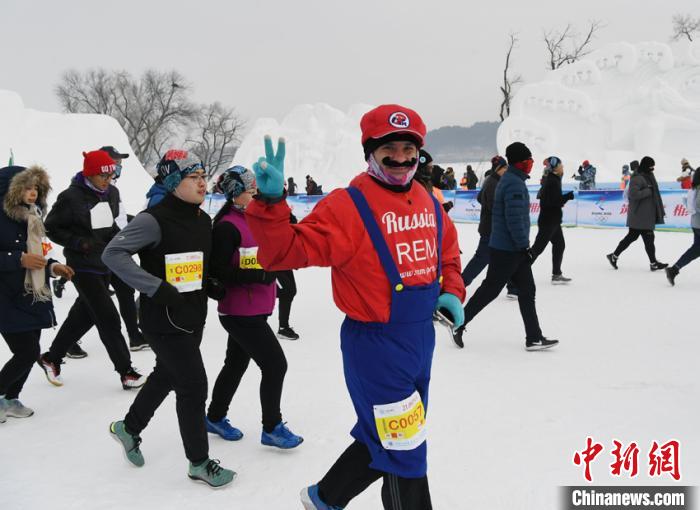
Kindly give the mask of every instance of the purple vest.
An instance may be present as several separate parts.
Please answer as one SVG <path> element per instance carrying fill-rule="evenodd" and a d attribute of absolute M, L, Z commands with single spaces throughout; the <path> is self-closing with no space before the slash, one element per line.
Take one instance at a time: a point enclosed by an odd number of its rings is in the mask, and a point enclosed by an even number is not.
<path fill-rule="evenodd" d="M 270 315 L 275 305 L 277 287 L 276 283 L 269 284 L 253 283 L 253 284 L 226 285 L 226 294 L 223 300 L 219 301 L 218 312 L 225 315 L 239 316 Z M 229 213 L 222 217 L 220 221 L 226 221 L 234 225 L 241 234 L 241 243 L 239 249 L 234 252 L 231 263 L 234 267 L 249 268 L 261 268 L 257 263 L 257 244 L 244 217 L 243 213 L 232 207 Z"/>

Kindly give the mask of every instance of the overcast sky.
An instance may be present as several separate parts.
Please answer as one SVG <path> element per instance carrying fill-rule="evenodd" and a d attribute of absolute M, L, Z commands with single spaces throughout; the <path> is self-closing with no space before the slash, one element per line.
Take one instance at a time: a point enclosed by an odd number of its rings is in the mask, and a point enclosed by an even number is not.
<path fill-rule="evenodd" d="M 350 104 L 398 102 L 419 110 L 431 130 L 444 125 L 467 125 L 480 120 L 497 120 L 500 83 L 509 30 L 518 31 L 521 41 L 513 56 L 514 70 L 530 82 L 541 79 L 547 67 L 542 35 L 543 28 L 563 27 L 570 22 L 583 29 L 589 19 L 600 19 L 606 24 L 594 44 L 616 41 L 669 40 L 672 15 L 679 12 L 700 16 L 699 0 L 641 1 L 637 0 L 533 1 L 360 0 L 226 1 L 201 0 L 37 1 L 0 0 L 0 88 L 19 92 L 28 107 L 52 112 L 61 109 L 52 91 L 63 71 L 70 68 L 82 70 L 95 66 L 126 70 L 138 74 L 147 68 L 177 69 L 193 83 L 198 102 L 218 101 L 235 107 L 250 122 L 263 115 L 279 118 L 299 103 L 326 102 L 345 111 Z"/>

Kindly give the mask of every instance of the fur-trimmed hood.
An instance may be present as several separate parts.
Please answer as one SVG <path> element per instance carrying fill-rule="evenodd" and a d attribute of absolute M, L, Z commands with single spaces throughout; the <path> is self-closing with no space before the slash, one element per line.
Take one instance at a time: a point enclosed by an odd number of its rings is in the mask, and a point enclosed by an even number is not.
<path fill-rule="evenodd" d="M 31 186 L 36 186 L 38 193 L 36 204 L 41 212 L 42 217 L 46 215 L 47 201 L 47 196 L 51 189 L 48 174 L 43 167 L 36 165 L 28 168 L 18 167 L 9 167 L 0 170 L 0 176 L 4 178 L 0 184 L 0 197 L 4 191 L 3 204 L 3 209 L 6 215 L 11 219 L 20 222 L 27 221 L 28 209 L 23 200 L 24 191 Z"/>

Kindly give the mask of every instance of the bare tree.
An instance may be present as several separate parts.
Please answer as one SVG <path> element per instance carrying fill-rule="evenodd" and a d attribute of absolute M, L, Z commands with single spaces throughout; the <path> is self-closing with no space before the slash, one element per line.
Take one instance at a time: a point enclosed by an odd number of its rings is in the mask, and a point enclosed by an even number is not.
<path fill-rule="evenodd" d="M 595 36 L 596 32 L 605 26 L 598 20 L 593 20 L 589 22 L 586 34 L 581 38 L 573 26 L 569 24 L 561 31 L 554 29 L 544 31 L 543 36 L 547 48 L 548 56 L 548 67 L 553 70 L 557 69 L 566 64 L 569 64 L 577 61 L 591 52 L 591 44 Z"/>
<path fill-rule="evenodd" d="M 500 87 L 503 97 L 503 98 L 500 108 L 500 118 L 502 122 L 506 117 L 510 115 L 510 107 L 513 93 L 512 90 L 513 86 L 521 82 L 522 78 L 519 74 L 514 77 L 509 76 L 511 54 L 513 50 L 517 45 L 518 41 L 517 34 L 512 32 L 509 34 L 510 44 L 507 51 L 503 73 L 503 83 Z"/>
<path fill-rule="evenodd" d="M 159 159 L 165 145 L 178 133 L 183 132 L 186 127 L 195 117 L 196 109 L 190 100 L 191 87 L 177 71 L 162 72 L 148 69 L 137 81 L 126 71 L 110 71 L 99 68 L 89 70 L 84 73 L 72 70 L 65 73 L 55 91 L 65 111 L 72 113 L 96 113 L 110 115 L 118 121 L 126 133 L 137 158 L 145 165 L 152 164 Z"/>
<path fill-rule="evenodd" d="M 237 114 L 233 108 L 224 107 L 220 103 L 216 102 L 208 105 L 201 105 L 193 123 L 193 127 L 186 142 L 187 148 L 201 160 L 205 167 L 209 181 L 224 170 L 231 161 L 236 151 L 240 138 L 240 133 L 245 123 Z"/>
<path fill-rule="evenodd" d="M 691 42 L 693 41 L 693 35 L 696 33 L 700 33 L 700 18 L 694 18 L 688 14 L 677 14 L 672 17 L 673 29 L 672 40 L 677 41 L 685 37 Z"/>

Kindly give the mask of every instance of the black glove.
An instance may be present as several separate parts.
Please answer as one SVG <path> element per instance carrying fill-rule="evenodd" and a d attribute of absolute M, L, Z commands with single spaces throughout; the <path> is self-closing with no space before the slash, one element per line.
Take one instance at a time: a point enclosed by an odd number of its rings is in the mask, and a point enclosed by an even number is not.
<path fill-rule="evenodd" d="M 153 301 L 159 304 L 170 307 L 175 307 L 184 304 L 185 300 L 183 296 L 179 293 L 177 289 L 166 281 L 162 281 L 156 292 L 152 297 Z"/>
<path fill-rule="evenodd" d="M 569 200 L 573 200 L 575 197 L 574 193 L 575 192 L 571 191 L 567 193 L 566 193 L 565 197 Z"/>
<path fill-rule="evenodd" d="M 276 281 L 276 272 L 268 272 L 262 269 L 242 269 L 238 268 L 235 272 L 235 279 L 236 283 L 245 284 L 257 283 L 264 284 L 270 284 Z"/>
<path fill-rule="evenodd" d="M 217 301 L 221 300 L 225 297 L 226 293 L 226 289 L 222 282 L 218 279 L 211 277 L 207 277 L 205 284 L 205 290 L 208 297 Z"/>
<path fill-rule="evenodd" d="M 525 253 L 529 260 L 530 264 L 532 264 L 535 260 L 535 256 L 530 247 L 525 250 Z"/>
<path fill-rule="evenodd" d="M 454 206 L 454 203 L 451 201 L 449 201 L 442 204 L 444 210 L 447 214 Z"/>

